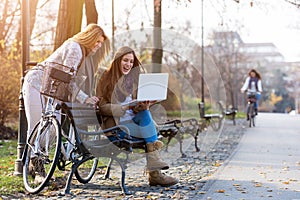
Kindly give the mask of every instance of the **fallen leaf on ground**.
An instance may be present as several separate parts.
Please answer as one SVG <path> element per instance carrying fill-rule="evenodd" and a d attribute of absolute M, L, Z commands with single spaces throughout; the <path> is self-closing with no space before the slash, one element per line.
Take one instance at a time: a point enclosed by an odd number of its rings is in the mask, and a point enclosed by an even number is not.
<path fill-rule="evenodd" d="M 257 183 L 256 182 L 255 187 L 262 187 L 262 184 L 261 183 Z"/>
<path fill-rule="evenodd" d="M 285 171 L 289 171 L 289 167 L 287 166 L 285 167 L 283 167 L 282 170 Z"/>

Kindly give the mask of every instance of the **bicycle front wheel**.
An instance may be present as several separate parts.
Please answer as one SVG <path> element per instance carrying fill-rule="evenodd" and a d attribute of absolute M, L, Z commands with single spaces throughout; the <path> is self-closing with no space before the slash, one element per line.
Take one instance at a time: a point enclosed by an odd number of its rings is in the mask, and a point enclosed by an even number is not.
<path fill-rule="evenodd" d="M 251 127 L 255 125 L 254 122 L 254 116 L 255 118 L 254 113 L 254 106 L 252 102 L 249 107 L 248 115 L 249 121 L 249 127 Z"/>
<path fill-rule="evenodd" d="M 23 158 L 23 180 L 25 188 L 29 193 L 35 194 L 39 192 L 47 185 L 53 174 L 58 161 L 61 145 L 61 131 L 59 123 L 55 117 L 49 117 L 51 118 L 46 118 L 37 123 L 30 135 L 27 141 L 26 147 L 24 151 Z"/>

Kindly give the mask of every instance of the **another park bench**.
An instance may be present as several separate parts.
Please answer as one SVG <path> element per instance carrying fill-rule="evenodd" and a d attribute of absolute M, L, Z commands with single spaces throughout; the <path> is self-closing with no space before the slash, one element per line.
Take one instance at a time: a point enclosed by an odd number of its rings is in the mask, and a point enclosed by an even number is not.
<path fill-rule="evenodd" d="M 233 108 L 234 107 L 230 108 L 224 108 L 223 103 L 221 102 L 219 102 L 220 109 L 221 109 L 224 116 L 225 117 L 231 119 L 233 121 L 233 125 L 236 125 L 236 121 L 235 118 L 236 120 L 237 109 Z"/>
<path fill-rule="evenodd" d="M 183 151 L 183 144 L 184 134 L 189 134 L 194 137 L 195 141 L 195 147 L 198 148 L 197 145 L 197 133 L 199 129 L 197 119 L 191 118 L 193 119 L 181 120 L 177 119 L 168 121 L 162 124 L 159 124 L 158 127 L 159 135 L 163 136 L 161 137 L 167 138 L 166 151 L 168 151 L 168 147 L 170 142 L 172 138 L 174 138 L 179 142 L 180 146 L 180 152 L 182 156 L 183 157 L 187 157 L 186 156 Z"/>
<path fill-rule="evenodd" d="M 223 108 L 220 102 L 219 105 L 219 113 L 207 114 L 205 114 L 203 105 L 204 104 L 200 103 L 198 105 L 200 117 L 200 119 L 192 118 L 184 120 L 175 119 L 175 120 L 168 121 L 163 124 L 159 124 L 158 128 L 159 132 L 159 134 L 168 139 L 166 147 L 166 151 L 168 150 L 168 146 L 170 142 L 171 139 L 174 138 L 179 142 L 180 146 L 180 150 L 182 157 L 186 157 L 186 155 L 183 151 L 183 144 L 184 134 L 188 134 L 192 136 L 194 139 L 194 145 L 197 152 L 201 151 L 200 150 L 198 146 L 198 137 L 200 133 L 206 130 L 208 126 L 211 126 L 214 131 L 218 131 L 221 127 L 223 118 L 224 117 Z M 160 129 L 163 128 L 162 130 Z"/>

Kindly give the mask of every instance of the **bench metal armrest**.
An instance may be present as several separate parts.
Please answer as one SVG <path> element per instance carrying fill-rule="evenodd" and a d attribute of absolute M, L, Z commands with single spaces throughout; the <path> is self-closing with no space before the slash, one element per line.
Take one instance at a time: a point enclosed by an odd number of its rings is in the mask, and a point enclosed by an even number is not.
<path fill-rule="evenodd" d="M 99 135 L 114 131 L 118 130 L 122 130 L 123 131 L 127 134 L 130 135 L 129 133 L 129 129 L 125 126 L 121 125 L 118 125 L 110 128 L 104 129 L 102 129 L 98 131 L 88 131 L 78 128 L 78 127 L 76 128 L 79 134 L 89 135 L 93 136 L 91 135 Z"/>

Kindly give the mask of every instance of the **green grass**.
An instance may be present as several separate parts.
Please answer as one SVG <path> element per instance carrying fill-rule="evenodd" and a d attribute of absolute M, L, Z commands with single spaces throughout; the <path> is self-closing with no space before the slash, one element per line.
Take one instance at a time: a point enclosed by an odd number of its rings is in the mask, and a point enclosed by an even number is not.
<path fill-rule="evenodd" d="M 183 116 L 185 118 L 198 118 L 196 119 L 200 118 L 199 113 L 199 111 L 197 110 L 189 110 L 187 111 L 168 111 L 167 114 L 169 117 L 177 118 L 175 117 L 181 117 Z M 236 117 L 236 119 L 242 119 L 246 117 L 246 114 L 243 112 L 237 112 Z M 205 112 L 208 114 L 211 114 L 215 112 L 209 110 Z M 225 117 L 229 119 L 231 118 L 229 117 Z"/>
<path fill-rule="evenodd" d="M 20 193 L 26 193 L 23 182 L 23 177 L 21 176 L 16 176 L 14 175 L 14 171 L 15 161 L 17 157 L 17 141 L 15 140 L 6 140 L 4 141 L 0 141 L 0 153 L 1 157 L 0 168 L 0 195 L 14 195 Z M 56 168 L 55 174 L 56 178 L 61 178 L 65 176 L 65 174 L 61 171 L 57 169 Z M 105 165 L 105 163 L 109 163 L 107 162 L 109 161 L 101 158 L 99 161 L 99 165 Z M 67 168 L 67 171 L 70 171 L 70 164 Z M 50 186 L 49 190 L 53 189 Z"/>
<path fill-rule="evenodd" d="M 0 153 L 1 157 L 0 168 L 0 195 L 14 194 L 22 192 L 24 192 L 24 189 L 22 176 L 15 176 L 14 173 L 14 169 L 15 161 L 17 157 L 17 141 L 15 140 L 8 140 L 4 141 L 0 141 Z"/>

